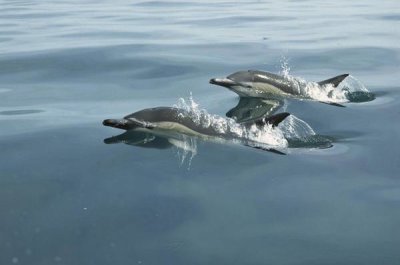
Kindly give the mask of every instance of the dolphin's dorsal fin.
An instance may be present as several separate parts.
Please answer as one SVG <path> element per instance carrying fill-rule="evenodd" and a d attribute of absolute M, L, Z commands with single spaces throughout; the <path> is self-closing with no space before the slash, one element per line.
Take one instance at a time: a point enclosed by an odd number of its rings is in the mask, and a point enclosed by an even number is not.
<path fill-rule="evenodd" d="M 332 78 L 318 82 L 319 85 L 321 86 L 331 84 L 334 86 L 332 87 L 337 87 L 345 78 L 349 76 L 349 74 L 344 74 L 342 75 L 336 76 Z"/>
<path fill-rule="evenodd" d="M 291 114 L 287 112 L 282 112 L 284 113 L 278 113 L 278 114 L 267 117 L 262 118 L 254 121 L 253 123 L 254 123 L 259 126 L 263 126 L 267 124 L 271 124 L 273 128 L 274 127 L 275 127 L 287 117 Z"/>

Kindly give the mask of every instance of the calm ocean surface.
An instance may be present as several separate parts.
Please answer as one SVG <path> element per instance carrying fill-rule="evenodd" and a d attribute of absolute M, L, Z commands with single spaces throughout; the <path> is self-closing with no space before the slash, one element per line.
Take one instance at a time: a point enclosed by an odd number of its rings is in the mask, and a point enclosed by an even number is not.
<path fill-rule="evenodd" d="M 72 0 L 54 1 L 0 0 L 0 264 L 44 265 L 49 264 L 209 264 L 279 264 L 311 265 L 330 264 L 400 264 L 400 79 L 400 1 L 226 1 L 134 1 Z M 143 108 L 175 105 L 179 99 L 192 97 L 201 108 L 222 116 L 238 103 L 238 96 L 229 90 L 208 84 L 211 77 L 223 77 L 238 70 L 257 69 L 279 73 L 283 61 L 287 62 L 293 75 L 315 82 L 348 72 L 360 81 L 377 97 L 374 101 L 348 104 L 341 108 L 309 101 L 287 100 L 285 109 L 310 125 L 316 133 L 332 137 L 333 147 L 326 149 L 290 148 L 286 156 L 233 144 L 221 144 L 196 140 L 194 152 L 168 145 L 145 148 L 131 144 L 105 144 L 103 140 L 122 132 L 102 125 L 104 118 L 118 118 Z"/>

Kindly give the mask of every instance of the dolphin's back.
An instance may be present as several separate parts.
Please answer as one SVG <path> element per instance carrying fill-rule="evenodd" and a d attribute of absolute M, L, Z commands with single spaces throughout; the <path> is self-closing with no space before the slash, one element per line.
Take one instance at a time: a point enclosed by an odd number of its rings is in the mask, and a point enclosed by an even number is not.
<path fill-rule="evenodd" d="M 189 113 L 184 113 L 185 111 L 181 109 L 170 107 L 157 107 L 155 108 L 150 108 L 141 110 L 131 114 L 124 117 L 125 119 L 134 118 L 138 120 L 149 122 L 177 122 L 178 116 L 185 116 Z"/>
<path fill-rule="evenodd" d="M 222 136 L 223 134 L 210 127 L 203 126 L 201 122 L 195 122 L 193 115 L 189 112 L 185 110 L 177 108 L 169 107 L 159 107 L 155 108 L 151 108 L 142 110 L 131 114 L 125 117 L 126 120 L 131 118 L 145 122 L 157 124 L 174 124 L 178 126 L 183 126 L 189 129 L 197 134 L 201 134 L 211 136 Z"/>
<path fill-rule="evenodd" d="M 238 83 L 252 83 L 257 88 L 261 90 L 274 91 L 274 88 L 288 94 L 299 94 L 298 90 L 294 88 L 292 82 L 286 79 L 282 76 L 272 73 L 263 71 L 255 70 L 249 70 L 247 71 L 241 71 L 231 74 L 227 78 L 234 81 Z M 277 93 L 276 91 L 272 93 Z"/>
<path fill-rule="evenodd" d="M 249 72 L 251 71 L 238 71 L 240 72 L 236 72 L 226 77 L 231 80 L 239 83 L 246 82 L 253 82 L 254 76 Z"/>
<path fill-rule="evenodd" d="M 288 80 L 288 79 L 283 76 L 268 72 L 255 70 L 250 70 L 250 71 L 254 76 L 254 82 L 257 83 L 266 83 L 270 84 L 279 89 L 283 92 L 288 94 L 297 95 L 301 93 L 293 86 L 293 81 Z"/>

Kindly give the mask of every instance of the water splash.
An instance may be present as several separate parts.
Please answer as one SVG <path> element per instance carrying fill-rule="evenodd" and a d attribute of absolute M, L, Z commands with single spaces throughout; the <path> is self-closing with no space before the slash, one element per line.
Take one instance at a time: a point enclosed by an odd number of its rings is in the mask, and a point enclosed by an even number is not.
<path fill-rule="evenodd" d="M 285 119 L 281 124 L 281 129 L 286 139 L 287 138 L 295 138 L 299 139 L 306 138 L 310 136 L 316 135 L 315 131 L 311 128 L 311 126 L 304 121 L 297 117 L 293 115 L 291 115 Z"/>
<path fill-rule="evenodd" d="M 182 166 L 187 163 L 187 167 L 188 171 L 190 169 L 193 158 L 197 155 L 197 139 L 193 137 L 183 135 L 182 134 L 181 139 L 176 139 L 172 138 L 168 139 L 169 142 L 174 145 L 177 149 L 176 154 L 178 157 L 181 166 Z"/>
<path fill-rule="evenodd" d="M 340 83 L 338 87 L 342 89 L 343 90 L 350 92 L 369 92 L 365 85 L 363 84 L 357 79 L 354 76 L 350 75 Z"/>
<path fill-rule="evenodd" d="M 363 83 L 350 74 L 346 79 L 339 84 L 338 88 L 343 90 L 344 92 L 345 90 L 346 98 L 351 102 L 356 102 L 358 103 L 371 101 L 375 99 L 375 95 L 368 90 Z"/>
<path fill-rule="evenodd" d="M 194 101 L 192 95 L 187 99 L 180 98 L 174 107 L 181 108 L 188 112 L 193 119 L 199 126 L 211 127 L 227 137 L 223 139 L 214 139 L 214 141 L 221 142 L 229 141 L 234 143 L 241 144 L 264 149 L 275 149 L 285 151 L 289 148 L 328 148 L 332 146 L 332 139 L 329 137 L 316 134 L 316 133 L 309 124 L 292 114 L 283 121 L 277 127 L 273 128 L 270 124 L 260 127 L 255 125 L 249 126 L 244 126 L 232 119 L 210 114 L 204 109 L 200 108 L 199 104 Z M 189 160 L 193 159 L 197 152 L 197 148 L 195 153 L 183 151 L 180 155 L 182 164 L 190 154 Z M 187 145 L 182 149 L 187 150 L 191 146 L 191 142 L 186 141 L 184 145 Z"/>
<path fill-rule="evenodd" d="M 344 103 L 349 102 L 346 96 L 346 91 L 339 87 L 335 87 L 331 84 L 321 86 L 316 82 L 311 82 L 299 77 L 290 76 L 290 75 L 285 77 L 296 89 L 301 96 L 312 99 L 325 102 Z"/>
<path fill-rule="evenodd" d="M 221 134 L 226 133 L 232 133 L 240 137 L 242 136 L 242 132 L 240 127 L 233 119 L 221 117 L 221 116 L 210 114 L 204 109 L 201 109 L 197 103 L 193 99 L 192 95 L 190 93 L 190 97 L 186 100 L 184 98 L 180 98 L 176 104 L 172 106 L 178 108 L 185 110 L 196 124 L 205 128 L 211 127 Z M 183 113 L 179 115 L 184 115 Z"/>
<path fill-rule="evenodd" d="M 279 73 L 281 75 L 285 77 L 289 77 L 290 76 L 290 72 L 289 59 L 283 55 L 282 54 L 280 61 L 281 69 Z"/>
<path fill-rule="evenodd" d="M 288 141 L 288 147 L 291 148 L 327 148 L 332 147 L 333 138 L 327 136 L 319 135 L 313 130 L 311 126 L 304 121 L 294 115 L 290 115 L 289 117 L 284 120 L 281 124 L 281 129 L 283 132 L 285 137 Z"/>
<path fill-rule="evenodd" d="M 310 98 L 316 100 L 326 102 L 338 103 L 355 102 L 364 102 L 373 100 L 375 97 L 360 81 L 353 76 L 350 75 L 343 80 L 336 88 L 331 84 L 320 86 L 317 82 L 313 82 L 307 81 L 301 77 L 297 77 L 290 75 L 290 69 L 289 61 L 286 57 L 282 56 L 280 60 L 281 68 L 280 74 L 295 88 L 300 95 L 306 98 Z"/>
<path fill-rule="evenodd" d="M 250 141 L 259 145 L 264 148 L 272 147 L 285 149 L 288 144 L 280 127 L 274 128 L 270 125 L 266 125 L 261 128 L 255 125 L 248 127 L 246 127 L 238 123 L 233 119 L 216 115 L 210 114 L 204 109 L 200 108 L 199 104 L 194 101 L 192 95 L 186 100 L 181 97 L 174 106 L 175 107 L 183 109 L 187 111 L 197 125 L 207 128 L 211 127 L 218 132 L 226 136 L 226 139 L 220 139 L 223 140 L 238 141 L 243 143 Z"/>

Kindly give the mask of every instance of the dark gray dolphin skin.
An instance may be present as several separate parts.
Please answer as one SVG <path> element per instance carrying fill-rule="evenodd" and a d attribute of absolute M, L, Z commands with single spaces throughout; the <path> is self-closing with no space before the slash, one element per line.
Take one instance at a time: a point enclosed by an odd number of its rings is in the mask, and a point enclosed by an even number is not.
<path fill-rule="evenodd" d="M 227 117 L 232 118 L 237 122 L 240 123 L 257 119 L 274 114 L 283 103 L 281 100 L 269 99 L 258 98 L 244 97 L 240 97 L 238 104 L 233 108 L 229 110 L 226 114 Z"/>
<path fill-rule="evenodd" d="M 157 136 L 168 137 L 174 134 L 180 134 L 208 139 L 214 137 L 229 140 L 237 138 L 237 136 L 226 132 L 222 132 L 211 126 L 207 127 L 195 122 L 190 113 L 182 109 L 170 107 L 158 107 L 154 108 L 144 109 L 126 116 L 121 119 L 107 119 L 103 121 L 103 125 L 130 131 L 137 131 L 151 133 L 157 135 Z M 291 114 L 284 112 L 271 116 L 258 118 L 250 121 L 246 121 L 239 124 L 247 128 L 254 125 L 261 127 L 270 124 L 275 127 L 287 117 Z M 117 138 L 109 138 L 104 141 L 107 143 L 126 141 L 122 136 Z M 280 153 L 282 152 L 271 149 L 266 149 L 266 150 Z M 244 145 L 248 145 L 244 140 Z"/>
<path fill-rule="evenodd" d="M 275 98 L 279 98 L 279 99 L 291 97 L 300 98 L 306 98 L 311 99 L 304 95 L 302 95 L 298 88 L 299 84 L 295 84 L 293 81 L 288 79 L 283 76 L 264 71 L 252 70 L 245 71 L 240 71 L 232 74 L 224 78 L 211 78 L 210 83 L 228 88 L 239 95 L 241 97 Z M 319 86 L 330 85 L 336 87 L 350 74 L 343 74 L 317 83 Z M 337 103 L 320 101 L 323 103 L 342 107 L 344 106 Z"/>

